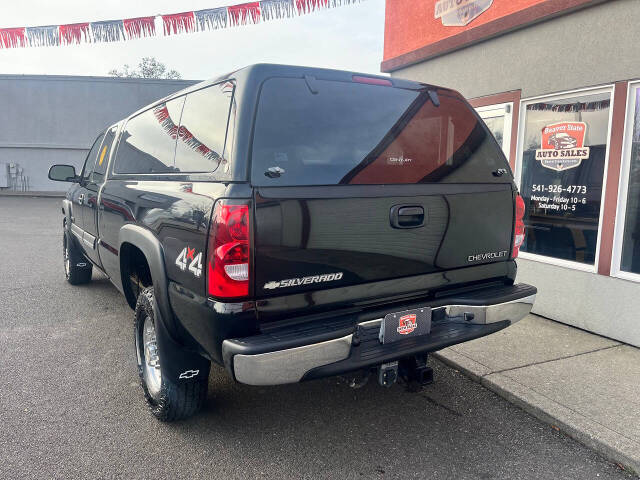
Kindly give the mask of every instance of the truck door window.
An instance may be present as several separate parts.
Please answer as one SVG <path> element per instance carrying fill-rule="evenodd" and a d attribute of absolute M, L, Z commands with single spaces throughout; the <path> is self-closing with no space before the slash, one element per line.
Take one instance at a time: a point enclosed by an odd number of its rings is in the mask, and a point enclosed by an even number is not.
<path fill-rule="evenodd" d="M 117 130 L 117 126 L 112 126 L 107 132 L 97 155 L 93 172 L 91 175 L 91 181 L 94 183 L 102 183 L 108 164 L 111 149 Z"/>
<path fill-rule="evenodd" d="M 94 166 L 100 146 L 101 146 L 104 135 L 103 131 L 96 139 L 91 148 L 85 160 L 81 176 L 82 180 L 82 183 L 85 183 L 89 178 Z"/>

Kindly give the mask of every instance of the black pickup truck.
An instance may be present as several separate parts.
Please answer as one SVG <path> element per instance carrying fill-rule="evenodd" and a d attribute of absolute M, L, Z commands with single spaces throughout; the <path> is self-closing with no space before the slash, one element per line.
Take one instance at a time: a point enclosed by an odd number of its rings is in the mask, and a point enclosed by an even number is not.
<path fill-rule="evenodd" d="M 496 332 L 523 318 L 531 309 L 537 289 L 515 282 L 517 253 L 524 236 L 524 207 L 505 157 L 481 119 L 460 94 L 449 89 L 399 79 L 322 69 L 262 64 L 251 66 L 194 86 L 151 104 L 103 131 L 94 142 L 79 176 L 71 165 L 54 165 L 48 173 L 51 180 L 73 182 L 62 204 L 65 274 L 71 284 L 90 282 L 93 267 L 108 276 L 135 311 L 135 349 L 144 396 L 155 416 L 168 422 L 194 413 L 204 404 L 211 362 L 223 366 L 236 381 L 252 385 L 276 385 L 345 374 L 356 384 L 372 374 L 386 387 L 400 379 L 418 385 L 431 381 L 431 371 L 425 362 L 429 352 Z"/>

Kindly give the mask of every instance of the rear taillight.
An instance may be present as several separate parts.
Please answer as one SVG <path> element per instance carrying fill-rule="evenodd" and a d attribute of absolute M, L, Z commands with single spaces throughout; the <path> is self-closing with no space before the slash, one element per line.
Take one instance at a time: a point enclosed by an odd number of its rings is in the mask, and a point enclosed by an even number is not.
<path fill-rule="evenodd" d="M 249 296 L 249 238 L 250 229 L 248 205 L 234 205 L 218 203 L 214 211 L 209 238 L 207 258 L 207 290 L 209 295 L 218 298 L 232 298 Z"/>
<path fill-rule="evenodd" d="M 525 225 L 524 223 L 525 207 L 524 201 L 520 195 L 517 194 L 515 204 L 515 217 L 514 240 L 513 253 L 512 257 L 514 258 L 518 257 L 519 251 L 523 243 L 525 236 Z"/>

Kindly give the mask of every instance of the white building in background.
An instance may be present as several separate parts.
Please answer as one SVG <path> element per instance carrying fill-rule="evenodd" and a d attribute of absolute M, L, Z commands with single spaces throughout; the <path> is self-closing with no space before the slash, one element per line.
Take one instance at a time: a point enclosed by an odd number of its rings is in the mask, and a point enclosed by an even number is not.
<path fill-rule="evenodd" d="M 191 85 L 197 82 L 184 80 L 139 79 L 101 77 L 28 75 L 0 75 L 0 103 L 2 110 L 0 117 L 0 192 L 50 192 L 61 191 L 65 185 L 47 180 L 48 167 L 56 163 L 74 164 L 79 170 L 91 145 L 100 131 L 148 103 Z"/>

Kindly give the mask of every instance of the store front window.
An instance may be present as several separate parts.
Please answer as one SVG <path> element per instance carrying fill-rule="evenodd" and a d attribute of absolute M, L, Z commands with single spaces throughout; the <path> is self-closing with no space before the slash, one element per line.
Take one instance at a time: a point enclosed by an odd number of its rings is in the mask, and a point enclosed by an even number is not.
<path fill-rule="evenodd" d="M 626 206 L 624 217 L 624 229 L 622 233 L 622 249 L 620 261 L 620 270 L 626 272 L 640 274 L 640 86 L 636 85 L 631 87 L 630 103 L 628 111 L 627 126 L 626 156 L 628 172 L 626 176 L 627 183 L 626 196 L 626 203 L 622 207 Z"/>
<path fill-rule="evenodd" d="M 561 96 L 524 103 L 524 131 L 522 139 L 522 154 L 520 166 L 520 189 L 526 205 L 525 223 L 528 230 L 521 252 L 589 265 L 595 265 L 599 231 L 599 224 L 609 128 L 611 91 L 602 91 L 581 95 Z"/>

